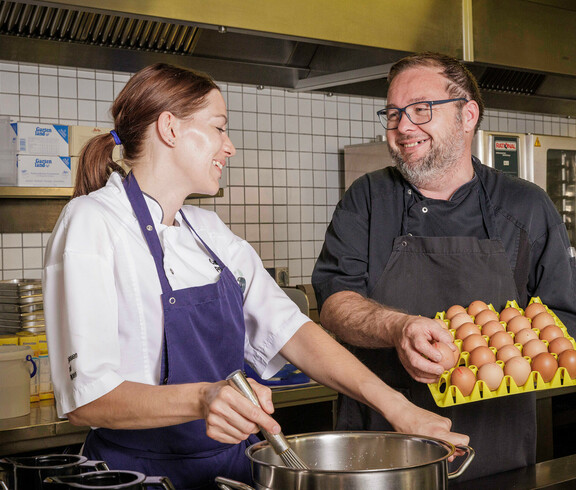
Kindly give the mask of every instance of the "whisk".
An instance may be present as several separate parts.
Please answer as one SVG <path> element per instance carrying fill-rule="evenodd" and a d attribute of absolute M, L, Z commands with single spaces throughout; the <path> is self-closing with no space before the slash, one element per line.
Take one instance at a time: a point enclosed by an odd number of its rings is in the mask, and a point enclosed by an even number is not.
<path fill-rule="evenodd" d="M 282 432 L 278 434 L 274 435 L 260 427 L 261 432 L 277 454 L 279 455 L 285 465 L 290 468 L 301 469 L 309 469 L 308 467 L 292 449 Z M 261 406 L 255 393 L 241 370 L 236 370 L 226 378 L 229 384 L 236 388 L 247 398 L 253 403 L 259 407 Z"/>

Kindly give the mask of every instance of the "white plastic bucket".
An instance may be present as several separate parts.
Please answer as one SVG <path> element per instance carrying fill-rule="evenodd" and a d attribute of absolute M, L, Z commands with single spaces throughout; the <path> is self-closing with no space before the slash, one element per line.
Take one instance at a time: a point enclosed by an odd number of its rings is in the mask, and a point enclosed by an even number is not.
<path fill-rule="evenodd" d="M 32 349 L 28 346 L 21 346 L 5 345 L 0 347 L 0 419 L 4 419 L 21 416 L 30 413 L 30 377 L 34 375 L 36 371 L 36 366 L 32 360 Z"/>

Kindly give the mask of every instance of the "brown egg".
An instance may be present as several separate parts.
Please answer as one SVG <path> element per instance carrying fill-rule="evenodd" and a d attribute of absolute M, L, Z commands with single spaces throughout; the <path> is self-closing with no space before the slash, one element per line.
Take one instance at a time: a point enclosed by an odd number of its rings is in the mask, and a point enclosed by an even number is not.
<path fill-rule="evenodd" d="M 513 345 L 514 341 L 512 337 L 509 333 L 505 332 L 497 332 L 489 339 L 489 346 L 497 349 L 497 350 L 501 349 L 505 345 Z"/>
<path fill-rule="evenodd" d="M 483 325 L 489 321 L 498 321 L 499 319 L 496 313 L 489 309 L 487 309 L 480 312 L 475 316 L 474 323 L 475 323 L 482 326 Z"/>
<path fill-rule="evenodd" d="M 545 340 L 550 342 L 556 338 L 564 337 L 564 333 L 561 328 L 555 325 L 550 325 L 543 328 L 540 332 L 539 336 L 541 340 Z"/>
<path fill-rule="evenodd" d="M 496 356 L 497 360 L 501 361 L 506 362 L 513 357 L 522 357 L 520 350 L 514 345 L 505 345 L 500 349 L 498 349 Z"/>
<path fill-rule="evenodd" d="M 450 383 L 455 386 L 459 389 L 463 396 L 468 396 L 472 393 L 474 386 L 476 382 L 476 377 L 474 373 L 470 368 L 463 366 L 459 366 L 453 370 L 450 376 Z"/>
<path fill-rule="evenodd" d="M 509 320 L 515 316 L 520 316 L 521 312 L 517 309 L 513 307 L 508 307 L 503 310 L 502 311 L 499 316 L 500 321 L 504 322 L 508 322 Z"/>
<path fill-rule="evenodd" d="M 499 331 L 505 331 L 505 329 L 501 322 L 495 321 L 489 321 L 481 327 L 481 331 L 482 335 L 486 335 L 486 336 L 490 337 Z"/>
<path fill-rule="evenodd" d="M 529 357 L 533 359 L 539 354 L 548 352 L 548 349 L 546 345 L 543 341 L 534 339 L 527 342 L 523 347 L 522 352 L 523 356 Z"/>
<path fill-rule="evenodd" d="M 470 335 L 476 334 L 480 334 L 480 327 L 472 323 L 466 323 L 457 328 L 454 338 L 463 340 Z"/>
<path fill-rule="evenodd" d="M 465 338 L 462 343 L 462 351 L 471 352 L 477 347 L 482 346 L 488 346 L 488 343 L 485 337 L 479 334 L 473 334 Z"/>
<path fill-rule="evenodd" d="M 524 316 L 528 318 L 533 318 L 538 314 L 546 311 L 546 309 L 544 305 L 540 303 L 535 302 L 527 306 L 524 312 Z"/>
<path fill-rule="evenodd" d="M 469 363 L 478 367 L 478 368 L 485 364 L 497 361 L 496 360 L 496 357 L 493 351 L 488 347 L 483 346 L 479 346 L 474 349 L 470 354 L 469 359 Z"/>
<path fill-rule="evenodd" d="M 554 318 L 550 314 L 546 312 L 542 312 L 532 318 L 532 328 L 536 328 L 540 330 L 544 329 L 547 326 L 551 325 L 555 325 Z"/>
<path fill-rule="evenodd" d="M 538 339 L 538 335 L 535 330 L 531 329 L 524 329 L 515 334 L 514 343 L 519 343 L 523 345 L 527 343 L 527 342 L 531 340 Z"/>
<path fill-rule="evenodd" d="M 554 376 L 556 372 L 558 367 L 558 363 L 556 359 L 549 353 L 545 352 L 539 354 L 534 358 L 532 360 L 531 367 L 532 371 L 536 371 L 539 372 L 544 382 L 550 382 Z"/>
<path fill-rule="evenodd" d="M 452 319 L 456 314 L 461 313 L 466 313 L 466 309 L 463 307 L 459 305 L 453 305 L 446 311 L 445 315 L 448 320 Z"/>
<path fill-rule="evenodd" d="M 504 370 L 504 374 L 512 377 L 517 386 L 523 386 L 527 381 L 530 375 L 531 371 L 531 367 L 529 362 L 523 357 L 511 357 L 505 364 Z"/>
<path fill-rule="evenodd" d="M 568 372 L 569 376 L 573 379 L 576 378 L 576 350 L 564 350 L 558 357 L 558 363 L 560 367 L 564 367 Z"/>
<path fill-rule="evenodd" d="M 530 321 L 526 317 L 522 316 L 517 316 L 510 319 L 507 323 L 506 330 L 511 332 L 515 334 L 521 330 L 527 328 L 532 328 Z"/>
<path fill-rule="evenodd" d="M 554 353 L 558 355 L 563 352 L 567 350 L 574 350 L 574 347 L 570 341 L 570 340 L 565 337 L 559 337 L 554 339 L 549 343 L 548 350 L 550 353 Z"/>
<path fill-rule="evenodd" d="M 446 371 L 454 367 L 456 364 L 455 354 L 446 343 L 442 342 L 436 342 L 432 345 L 441 352 L 442 358 L 439 362 Z"/>
<path fill-rule="evenodd" d="M 458 329 L 462 324 L 467 323 L 474 323 L 472 319 L 468 314 L 464 312 L 465 313 L 458 313 L 451 318 L 450 321 L 450 328 L 454 329 Z"/>
<path fill-rule="evenodd" d="M 487 304 L 484 302 L 480 300 L 476 300 L 471 303 L 470 304 L 467 309 L 467 313 L 472 316 L 475 316 L 480 312 L 489 308 Z"/>
<path fill-rule="evenodd" d="M 499 387 L 504 375 L 502 367 L 498 364 L 494 362 L 484 364 L 478 369 L 477 376 L 478 379 L 484 381 L 490 390 L 495 390 Z"/>

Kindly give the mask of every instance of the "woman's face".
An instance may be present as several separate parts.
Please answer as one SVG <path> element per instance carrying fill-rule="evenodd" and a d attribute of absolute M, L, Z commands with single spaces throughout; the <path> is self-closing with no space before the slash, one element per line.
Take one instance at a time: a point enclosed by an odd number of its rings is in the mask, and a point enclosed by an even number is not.
<path fill-rule="evenodd" d="M 189 180 L 193 188 L 191 192 L 212 195 L 216 194 L 219 188 L 219 183 L 227 158 L 233 156 L 236 151 L 226 132 L 227 126 L 226 106 L 220 91 L 214 89 L 207 95 L 205 107 L 194 113 L 191 117 L 178 120 L 175 150 L 178 156 L 177 163 L 185 179 Z"/>

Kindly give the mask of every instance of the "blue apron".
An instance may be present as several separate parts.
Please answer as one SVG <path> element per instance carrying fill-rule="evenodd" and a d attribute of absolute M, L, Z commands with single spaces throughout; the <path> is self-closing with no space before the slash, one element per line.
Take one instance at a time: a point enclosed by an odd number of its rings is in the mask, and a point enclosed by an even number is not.
<path fill-rule="evenodd" d="M 154 260 L 162 289 L 162 302 L 164 317 L 164 335 L 160 384 L 175 384 L 220 381 L 233 371 L 243 367 L 245 330 L 242 292 L 234 276 L 197 234 L 181 211 L 185 223 L 198 237 L 221 271 L 219 280 L 215 283 L 173 291 L 166 276 L 163 265 L 163 251 L 144 197 L 134 176 L 131 172 L 124 181 L 126 191 Z M 168 476 L 176 488 L 184 490 L 217 488 L 214 483 L 214 476 L 224 476 L 247 483 L 251 482 L 249 462 L 243 451 L 255 438 L 237 445 L 224 444 L 207 437 L 204 419 L 155 429 L 127 430 L 96 429 L 90 432 L 85 443 L 84 455 L 106 461 L 111 469 L 137 471 L 150 476 Z"/>

